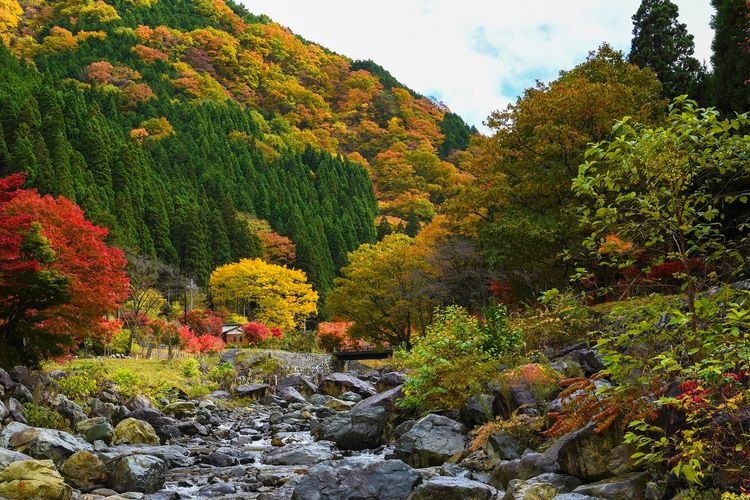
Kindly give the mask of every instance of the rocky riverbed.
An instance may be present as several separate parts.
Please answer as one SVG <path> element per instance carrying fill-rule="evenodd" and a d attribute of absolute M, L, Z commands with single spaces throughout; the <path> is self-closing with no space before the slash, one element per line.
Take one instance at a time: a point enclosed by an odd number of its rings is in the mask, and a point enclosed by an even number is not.
<path fill-rule="evenodd" d="M 527 449 L 513 434 L 492 434 L 485 446 L 470 453 L 468 431 L 474 426 L 509 411 L 531 414 L 560 401 L 540 401 L 522 383 L 508 391 L 472 398 L 460 413 L 415 415 L 399 410 L 394 403 L 401 395 L 402 374 L 385 370 L 333 373 L 321 359 L 294 354 L 299 374 L 273 378 L 272 384 L 246 383 L 241 377 L 229 392 L 218 391 L 201 400 L 177 400 L 158 407 L 140 395 L 125 401 L 114 391 L 102 391 L 85 409 L 54 391 L 54 379 L 19 367 L 10 372 L 0 371 L 0 498 L 141 499 L 233 498 L 252 499 L 497 499 L 553 499 L 562 500 L 658 498 L 656 485 L 628 459 L 631 451 L 588 427 L 563 437 L 543 452 Z M 56 410 L 70 420 L 74 433 L 27 426 L 21 403 L 41 393 Z M 594 353 L 574 350 L 558 361 L 559 370 L 568 370 L 572 364 L 585 371 L 596 370 Z M 236 362 L 236 353 L 225 353 L 225 360 Z"/>

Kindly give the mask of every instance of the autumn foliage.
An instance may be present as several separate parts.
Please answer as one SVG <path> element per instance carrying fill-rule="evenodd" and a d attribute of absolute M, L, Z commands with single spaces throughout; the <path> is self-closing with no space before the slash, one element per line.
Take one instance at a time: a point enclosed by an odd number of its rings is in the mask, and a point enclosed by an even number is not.
<path fill-rule="evenodd" d="M 60 354 L 66 346 L 71 347 L 89 337 L 105 337 L 111 330 L 110 325 L 101 321 L 104 315 L 115 310 L 127 296 L 128 280 L 124 271 L 125 259 L 122 251 L 106 244 L 107 230 L 91 223 L 74 203 L 63 197 L 40 196 L 35 190 L 21 189 L 24 175 L 15 175 L 0 181 L 0 341 L 24 361 L 34 363 L 49 355 Z"/>
<path fill-rule="evenodd" d="M 256 345 L 265 341 L 275 338 L 279 339 L 282 338 L 283 334 L 281 329 L 276 327 L 270 328 L 263 323 L 255 322 L 250 322 L 242 326 L 242 330 L 244 334 L 244 338 L 250 345 Z"/>

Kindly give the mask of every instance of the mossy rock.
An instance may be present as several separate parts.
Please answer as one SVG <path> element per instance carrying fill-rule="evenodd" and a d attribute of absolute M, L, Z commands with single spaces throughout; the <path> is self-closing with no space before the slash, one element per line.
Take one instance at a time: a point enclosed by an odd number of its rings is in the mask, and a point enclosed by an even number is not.
<path fill-rule="evenodd" d="M 153 427 L 147 422 L 130 417 L 122 421 L 116 426 L 112 440 L 112 445 L 125 444 L 138 444 L 159 445 L 160 441 Z"/>
<path fill-rule="evenodd" d="M 26 460 L 13 462 L 0 472 L 0 497 L 11 499 L 18 499 L 41 498 L 53 500 L 70 500 L 73 490 L 64 482 L 63 478 L 56 470 L 51 460 Z"/>

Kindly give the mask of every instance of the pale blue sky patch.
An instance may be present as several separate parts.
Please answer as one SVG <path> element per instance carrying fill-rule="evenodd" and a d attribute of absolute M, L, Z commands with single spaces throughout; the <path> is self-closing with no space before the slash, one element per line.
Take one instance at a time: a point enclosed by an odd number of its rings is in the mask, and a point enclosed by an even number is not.
<path fill-rule="evenodd" d="M 355 0 L 239 0 L 253 13 L 263 13 L 307 39 L 353 59 L 371 59 L 385 68 L 404 84 L 424 95 L 437 95 L 450 109 L 481 130 L 487 132 L 481 123 L 493 110 L 502 109 L 538 79 L 546 82 L 583 61 L 589 52 L 605 41 L 627 54 L 632 36 L 632 17 L 641 0 L 575 0 L 564 2 L 557 0 L 526 0 L 522 2 L 493 0 L 380 0 L 376 2 Z M 709 25 L 712 10 L 709 0 L 673 0 L 680 8 L 680 19 L 695 37 L 697 59 L 710 62 L 712 33 Z"/>

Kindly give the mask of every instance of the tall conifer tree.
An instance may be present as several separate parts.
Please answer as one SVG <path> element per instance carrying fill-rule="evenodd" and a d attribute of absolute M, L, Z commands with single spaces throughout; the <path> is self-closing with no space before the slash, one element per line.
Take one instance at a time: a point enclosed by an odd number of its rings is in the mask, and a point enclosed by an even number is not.
<path fill-rule="evenodd" d="M 629 61 L 641 67 L 650 67 L 662 83 L 664 95 L 670 98 L 689 93 L 690 89 L 700 77 L 701 64 L 692 55 L 694 51 L 693 36 L 687 32 L 686 24 L 678 22 L 678 7 L 669 0 L 642 0 L 640 7 L 632 18 L 634 26 Z"/>

